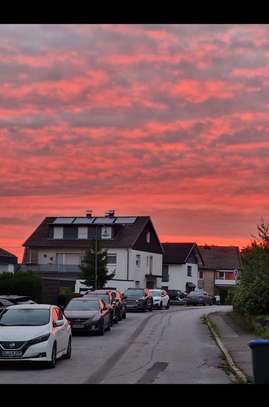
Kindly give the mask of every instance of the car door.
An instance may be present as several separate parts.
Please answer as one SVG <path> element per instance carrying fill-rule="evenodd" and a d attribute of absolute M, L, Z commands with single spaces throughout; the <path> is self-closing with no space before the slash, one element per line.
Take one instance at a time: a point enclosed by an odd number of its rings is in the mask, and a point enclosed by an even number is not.
<path fill-rule="evenodd" d="M 59 326 L 53 326 L 53 330 L 57 343 L 57 353 L 61 352 L 66 348 L 65 339 L 65 327 L 63 317 L 61 310 L 57 307 L 53 307 L 52 312 L 52 322 L 56 322 L 61 321 L 63 322 L 63 325 Z"/>

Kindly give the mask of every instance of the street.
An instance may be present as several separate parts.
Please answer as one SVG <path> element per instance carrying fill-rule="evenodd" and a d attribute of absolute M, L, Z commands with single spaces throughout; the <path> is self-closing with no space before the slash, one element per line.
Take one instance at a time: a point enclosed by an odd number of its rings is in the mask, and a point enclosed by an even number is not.
<path fill-rule="evenodd" d="M 39 365 L 13 365 L 5 363 L 0 363 L 0 383 L 12 384 L 73 384 L 78 383 L 97 384 L 101 383 L 136 384 L 184 384 L 188 383 L 199 384 L 220 384 L 231 383 L 229 378 L 222 369 L 218 367 L 220 363 L 220 351 L 209 333 L 207 326 L 202 323 L 201 319 L 202 315 L 218 310 L 230 311 L 230 306 L 203 306 L 195 307 L 171 306 L 169 310 L 156 311 L 144 313 L 127 313 L 127 319 L 114 326 L 110 332 L 106 332 L 103 337 L 93 336 L 73 336 L 72 349 L 72 358 L 68 360 L 58 360 L 55 370 L 44 368 Z"/>

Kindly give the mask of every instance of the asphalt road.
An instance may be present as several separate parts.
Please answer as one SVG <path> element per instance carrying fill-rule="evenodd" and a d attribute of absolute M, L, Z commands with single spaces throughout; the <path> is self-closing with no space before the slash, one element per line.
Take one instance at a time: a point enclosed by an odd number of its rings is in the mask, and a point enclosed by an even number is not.
<path fill-rule="evenodd" d="M 103 337 L 93 336 L 73 336 L 72 358 L 68 360 L 59 360 L 55 369 L 47 369 L 39 365 L 15 364 L 0 363 L 0 384 L 66 384 L 85 383 L 92 384 L 106 383 L 173 384 L 188 383 L 203 384 L 216 383 L 220 384 L 231 383 L 230 379 L 219 366 L 220 362 L 220 351 L 211 337 L 207 327 L 201 322 L 201 316 L 216 310 L 227 310 L 231 307 L 224 306 L 189 307 L 171 306 L 169 310 L 156 311 L 144 313 L 127 313 L 127 319 L 114 326 L 110 332 L 106 332 Z"/>

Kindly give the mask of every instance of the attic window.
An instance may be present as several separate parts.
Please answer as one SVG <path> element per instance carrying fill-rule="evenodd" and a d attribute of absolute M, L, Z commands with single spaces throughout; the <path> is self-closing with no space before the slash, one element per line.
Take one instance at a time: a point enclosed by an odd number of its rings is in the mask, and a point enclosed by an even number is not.
<path fill-rule="evenodd" d="M 147 232 L 146 235 L 146 242 L 149 243 L 150 243 L 150 232 Z"/>

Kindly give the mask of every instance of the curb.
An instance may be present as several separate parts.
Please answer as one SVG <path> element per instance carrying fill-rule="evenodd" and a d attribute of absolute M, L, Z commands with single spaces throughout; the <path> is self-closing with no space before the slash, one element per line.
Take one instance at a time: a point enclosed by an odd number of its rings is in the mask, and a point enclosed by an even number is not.
<path fill-rule="evenodd" d="M 246 376 L 235 364 L 231 356 L 221 340 L 220 336 L 218 335 L 213 327 L 209 318 L 208 315 L 204 315 L 206 323 L 216 342 L 220 349 L 224 355 L 229 366 L 236 378 L 240 380 L 241 383 L 248 384 L 249 382 Z"/>

